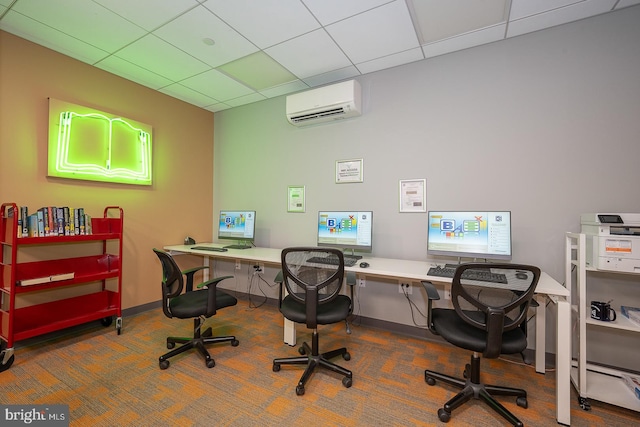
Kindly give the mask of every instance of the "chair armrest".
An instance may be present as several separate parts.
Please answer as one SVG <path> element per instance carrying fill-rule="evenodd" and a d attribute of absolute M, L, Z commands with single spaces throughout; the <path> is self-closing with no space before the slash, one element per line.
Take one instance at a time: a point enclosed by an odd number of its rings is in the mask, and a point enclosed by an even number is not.
<path fill-rule="evenodd" d="M 229 276 L 225 276 L 217 277 L 213 279 L 209 280 L 198 285 L 197 288 L 200 289 L 204 287 L 211 288 L 215 288 L 218 284 L 220 281 L 227 279 L 235 277 L 230 275 Z"/>
<path fill-rule="evenodd" d="M 276 283 L 279 285 L 278 304 L 279 309 L 281 308 L 283 297 L 283 274 L 281 269 L 277 274 L 274 279 L 274 283 Z"/>
<path fill-rule="evenodd" d="M 207 266 L 198 266 L 200 267 L 196 267 L 184 270 L 181 272 L 186 278 L 185 292 L 191 292 L 193 289 L 194 277 L 195 273 L 201 270 L 210 268 Z"/>
<path fill-rule="evenodd" d="M 430 331 L 435 334 L 439 335 L 437 331 L 432 323 L 432 300 L 440 300 L 440 297 L 435 286 L 429 281 L 421 281 L 422 284 L 427 294 L 427 324 Z"/>
<path fill-rule="evenodd" d="M 217 295 L 217 285 L 222 281 L 229 278 L 233 278 L 235 276 L 221 276 L 202 283 L 198 285 L 198 289 L 199 288 L 207 287 L 207 312 L 204 317 L 209 317 L 215 314 L 217 310 L 217 303 L 216 299 Z"/>

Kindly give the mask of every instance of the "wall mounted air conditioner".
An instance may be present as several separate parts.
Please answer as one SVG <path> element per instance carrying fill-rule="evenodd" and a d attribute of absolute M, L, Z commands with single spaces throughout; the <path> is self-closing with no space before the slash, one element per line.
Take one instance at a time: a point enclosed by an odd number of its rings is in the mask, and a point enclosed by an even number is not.
<path fill-rule="evenodd" d="M 286 113 L 288 121 L 295 126 L 304 126 L 353 117 L 361 115 L 361 89 L 359 84 L 356 80 L 352 80 L 318 88 L 287 96 L 286 101 Z"/>

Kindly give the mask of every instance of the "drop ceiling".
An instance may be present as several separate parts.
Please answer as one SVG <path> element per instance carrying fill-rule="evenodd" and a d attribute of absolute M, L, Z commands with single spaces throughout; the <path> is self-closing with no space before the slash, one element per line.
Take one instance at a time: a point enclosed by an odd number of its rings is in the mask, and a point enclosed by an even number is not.
<path fill-rule="evenodd" d="M 191 104 L 215 112 L 405 64 L 517 36 L 638 4 L 639 0 L 260 0 L 0 0 L 0 29 Z"/>

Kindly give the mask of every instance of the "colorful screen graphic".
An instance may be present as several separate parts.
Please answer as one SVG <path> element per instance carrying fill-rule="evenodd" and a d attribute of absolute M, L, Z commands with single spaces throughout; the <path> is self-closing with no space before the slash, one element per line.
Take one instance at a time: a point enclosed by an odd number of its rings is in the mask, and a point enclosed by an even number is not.
<path fill-rule="evenodd" d="M 228 239 L 245 240 L 250 241 L 254 239 L 255 227 L 255 211 L 232 211 L 224 210 L 220 212 L 218 224 L 218 238 L 223 239 Z"/>
<path fill-rule="evenodd" d="M 511 260 L 511 216 L 509 211 L 496 212 L 454 211 L 431 211 L 427 214 L 429 220 L 427 242 L 427 252 L 431 255 L 443 255 L 461 257 L 500 259 Z"/>
<path fill-rule="evenodd" d="M 318 246 L 336 247 L 336 248 L 370 250 L 372 249 L 372 211 L 320 211 L 318 215 L 318 223 L 317 242 Z"/>

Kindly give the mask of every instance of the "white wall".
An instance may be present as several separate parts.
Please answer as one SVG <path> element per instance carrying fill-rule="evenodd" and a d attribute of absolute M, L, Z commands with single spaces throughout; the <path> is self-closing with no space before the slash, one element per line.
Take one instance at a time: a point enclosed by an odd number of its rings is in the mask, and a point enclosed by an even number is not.
<path fill-rule="evenodd" d="M 299 129 L 286 123 L 284 96 L 215 114 L 214 209 L 257 209 L 257 246 L 315 245 L 315 217 L 320 209 L 369 209 L 374 211 L 374 256 L 414 259 L 426 259 L 426 213 L 398 213 L 398 183 L 399 179 L 427 178 L 427 209 L 512 210 L 513 261 L 538 265 L 561 283 L 564 276 L 564 232 L 579 231 L 579 214 L 587 212 L 640 212 L 640 167 L 640 25 L 640 5 L 609 14 L 359 77 L 363 90 L 364 115 L 356 119 Z M 398 295 L 397 286 L 375 282 L 359 292 L 363 316 L 413 325 L 406 301 Z M 364 158 L 364 183 L 334 184 L 335 160 Z M 306 214 L 287 213 L 287 185 L 306 185 Z M 423 301 L 420 292 L 414 292 L 415 301 Z"/>

